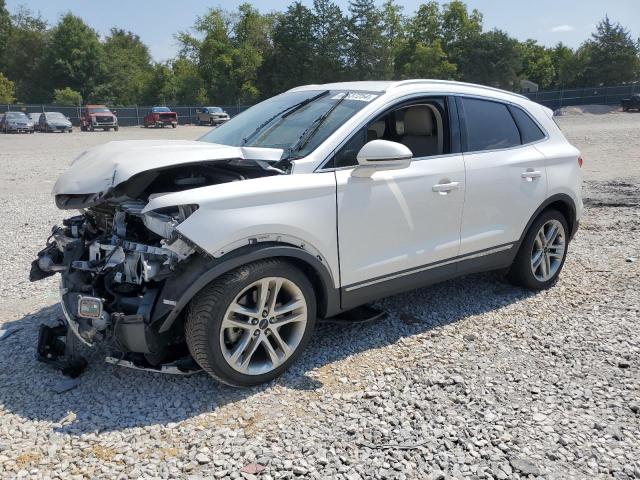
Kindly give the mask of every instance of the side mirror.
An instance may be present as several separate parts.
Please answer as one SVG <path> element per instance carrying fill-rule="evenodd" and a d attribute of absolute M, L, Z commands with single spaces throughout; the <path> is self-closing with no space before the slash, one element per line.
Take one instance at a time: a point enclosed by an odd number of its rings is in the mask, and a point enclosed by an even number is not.
<path fill-rule="evenodd" d="M 357 155 L 358 166 L 352 171 L 352 176 L 357 177 L 370 177 L 377 171 L 394 170 L 407 168 L 410 164 L 413 155 L 410 149 L 404 145 L 399 143 L 385 140 L 373 140 L 363 146 Z"/>

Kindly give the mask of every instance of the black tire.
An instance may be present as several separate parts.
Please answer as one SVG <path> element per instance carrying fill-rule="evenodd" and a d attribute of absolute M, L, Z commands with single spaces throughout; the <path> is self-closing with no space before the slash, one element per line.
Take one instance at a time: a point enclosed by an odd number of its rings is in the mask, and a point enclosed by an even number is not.
<path fill-rule="evenodd" d="M 313 332 L 316 320 L 316 301 L 313 287 L 304 273 L 293 265 L 283 260 L 274 259 L 261 261 L 245 265 L 218 278 L 198 293 L 189 306 L 185 327 L 186 340 L 189 350 L 196 361 L 206 372 L 219 381 L 230 386 L 247 387 L 258 385 L 269 381 L 281 375 L 296 361 L 308 343 Z M 220 337 L 223 317 L 228 307 L 244 289 L 260 279 L 268 277 L 281 277 L 290 280 L 302 291 L 307 307 L 307 321 L 305 330 L 295 351 L 278 367 L 266 373 L 254 375 L 244 374 L 232 368 L 224 357 L 220 343 Z"/>
<path fill-rule="evenodd" d="M 114 129 L 114 131 L 117 131 L 115 132 L 119 131 L 119 126 L 115 126 Z"/>
<path fill-rule="evenodd" d="M 550 209 L 543 212 L 538 216 L 529 229 L 522 243 L 514 261 L 507 275 L 508 280 L 517 285 L 534 290 L 541 290 L 549 288 L 556 282 L 565 262 L 569 241 L 570 232 L 569 231 L 567 221 L 562 213 L 554 209 Z M 535 240 L 542 226 L 553 220 L 558 221 L 562 226 L 563 230 L 562 234 L 564 238 L 564 250 L 557 269 L 553 275 L 545 281 L 541 281 L 534 273 L 532 265 L 532 256 Z"/>
<path fill-rule="evenodd" d="M 172 128 L 176 128 L 178 126 L 176 124 L 172 124 Z"/>

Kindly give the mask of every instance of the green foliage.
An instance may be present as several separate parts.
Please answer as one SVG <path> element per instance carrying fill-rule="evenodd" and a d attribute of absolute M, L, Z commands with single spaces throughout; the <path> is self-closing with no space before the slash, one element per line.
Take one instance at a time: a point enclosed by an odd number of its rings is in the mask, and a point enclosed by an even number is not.
<path fill-rule="evenodd" d="M 347 23 L 347 30 L 349 41 L 349 60 L 350 64 L 349 77 L 354 80 L 371 80 L 383 78 L 384 70 L 383 56 L 384 42 L 382 26 L 382 13 L 376 6 L 374 0 L 351 0 L 349 6 L 350 16 Z"/>
<path fill-rule="evenodd" d="M 82 96 L 79 92 L 72 89 L 68 87 L 61 89 L 55 89 L 53 95 L 53 103 L 59 105 L 82 105 Z"/>
<path fill-rule="evenodd" d="M 14 92 L 14 83 L 7 78 L 0 72 L 0 104 L 9 104 L 15 101 Z"/>
<path fill-rule="evenodd" d="M 22 7 L 11 18 L 11 25 L 7 39 L 6 56 L 3 69 L 7 77 L 15 82 L 16 95 L 20 101 L 27 99 L 37 101 L 45 100 L 47 95 L 46 86 L 43 85 L 41 80 L 44 72 L 44 53 L 46 49 L 48 36 L 47 32 L 48 24 L 38 15 L 36 15 Z"/>
<path fill-rule="evenodd" d="M 131 32 L 113 28 L 103 44 L 105 72 L 104 82 L 96 86 L 92 96 L 101 101 L 114 105 L 132 105 L 137 103 L 141 98 L 154 73 L 151 64 L 151 58 L 148 48 L 137 35 Z"/>
<path fill-rule="evenodd" d="M 0 70 L 4 70 L 8 55 L 7 46 L 11 28 L 11 18 L 9 13 L 5 5 L 5 0 L 0 0 Z"/>
<path fill-rule="evenodd" d="M 311 75 L 315 82 L 322 83 L 339 81 L 344 78 L 345 66 L 345 58 L 348 47 L 346 41 L 346 20 L 340 8 L 334 3 L 329 0 L 314 0 L 313 7 L 312 33 L 314 41 L 312 59 Z"/>
<path fill-rule="evenodd" d="M 593 85 L 609 85 L 637 80 L 640 73 L 640 63 L 638 45 L 631 37 L 628 30 L 618 23 L 613 23 L 606 16 L 597 26 L 596 32 L 592 34 L 592 38 L 583 44 L 577 53 L 584 65 L 581 77 L 584 84 Z"/>
<path fill-rule="evenodd" d="M 522 64 L 521 77 L 525 78 L 538 84 L 540 89 L 547 89 L 553 84 L 556 77 L 556 73 L 553 56 L 553 51 L 537 44 L 535 40 L 530 39 L 519 45 Z"/>
<path fill-rule="evenodd" d="M 107 68 L 104 48 L 99 39 L 97 32 L 92 29 L 80 18 L 68 12 L 53 29 L 48 43 L 45 61 L 48 78 L 53 88 L 69 87 L 80 92 L 85 99 L 99 101 L 103 100 L 92 96 L 96 87 L 102 83 L 106 77 Z"/>
<path fill-rule="evenodd" d="M 521 69 L 522 62 L 518 42 L 503 31 L 495 29 L 491 31 L 473 35 L 462 41 L 458 61 L 458 65 L 461 80 L 508 89 L 515 89 L 518 78 L 518 73 Z"/>
<path fill-rule="evenodd" d="M 314 19 L 311 11 L 298 1 L 288 7 L 287 11 L 276 17 L 272 33 L 273 47 L 269 55 L 268 61 L 263 64 L 262 73 L 266 69 L 270 70 L 270 82 L 267 84 L 271 91 L 283 91 L 298 85 L 312 83 L 314 40 L 313 33 Z"/>
<path fill-rule="evenodd" d="M 0 0 L 0 65 L 3 98 L 16 97 L 21 102 L 49 102 L 77 103 L 78 98 L 115 105 L 140 104 L 233 104 L 254 102 L 302 84 L 357 80 L 424 78 L 456 79 L 517 90 L 521 79 L 532 80 L 542 89 L 579 87 L 640 81 L 640 46 L 621 25 L 605 18 L 598 24 L 596 32 L 575 51 L 561 43 L 550 49 L 532 40 L 520 42 L 501 30 L 483 31 L 483 15 L 460 0 L 442 4 L 436 0 L 425 0 L 412 15 L 407 15 L 397 0 L 350 0 L 348 11 L 343 12 L 334 0 L 314 0 L 312 6 L 295 0 L 282 12 L 263 14 L 247 2 L 232 11 L 213 7 L 196 19 L 192 29 L 175 35 L 181 50 L 175 58 L 163 63 L 154 63 L 148 48 L 134 32 L 114 28 L 103 39 L 81 19 L 68 12 L 52 28 L 40 16 L 23 7 L 10 14 L 4 0 Z"/>

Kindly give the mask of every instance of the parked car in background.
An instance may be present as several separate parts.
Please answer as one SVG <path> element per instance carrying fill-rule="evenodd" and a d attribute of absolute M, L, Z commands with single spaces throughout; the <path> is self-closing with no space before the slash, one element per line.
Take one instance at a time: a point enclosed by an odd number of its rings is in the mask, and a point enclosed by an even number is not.
<path fill-rule="evenodd" d="M 640 94 L 633 94 L 630 98 L 622 99 L 621 102 L 621 106 L 624 112 L 634 109 L 640 111 Z"/>
<path fill-rule="evenodd" d="M 7 133 L 34 133 L 34 124 L 24 112 L 5 112 L 0 119 L 0 131 Z"/>
<path fill-rule="evenodd" d="M 102 129 L 105 131 L 109 131 L 112 127 L 115 131 L 119 130 L 117 115 L 104 105 L 87 105 L 83 110 L 80 125 L 81 131 L 93 131 L 96 129 Z"/>
<path fill-rule="evenodd" d="M 169 108 L 165 106 L 154 106 L 151 110 L 144 118 L 143 122 L 145 128 L 149 128 L 150 126 L 159 127 L 171 126 L 173 128 L 177 128 L 178 118 L 177 113 L 174 112 Z"/>
<path fill-rule="evenodd" d="M 45 132 L 72 132 L 72 124 L 68 117 L 59 112 L 45 112 L 40 115 L 38 124 L 40 131 Z"/>
<path fill-rule="evenodd" d="M 582 159 L 555 123 L 551 110 L 520 95 L 488 87 L 447 81 L 412 80 L 396 82 L 357 82 L 302 86 L 260 103 L 196 141 L 170 140 L 111 142 L 82 153 L 56 183 L 53 190 L 57 207 L 77 212 L 55 228 L 32 266 L 31 281 L 61 272 L 62 307 L 69 331 L 87 345 L 102 342 L 120 349 L 115 359 L 158 367 L 187 350 L 205 371 L 228 385 L 249 386 L 268 381 L 283 373 L 299 356 L 310 339 L 317 318 L 329 318 L 379 298 L 475 272 L 501 269 L 517 285 L 536 290 L 551 288 L 562 270 L 569 243 L 578 227 L 583 205 L 581 197 Z"/>
<path fill-rule="evenodd" d="M 228 121 L 230 117 L 227 112 L 220 107 L 203 107 L 196 110 L 197 123 L 200 125 L 219 125 Z"/>
<path fill-rule="evenodd" d="M 33 123 L 35 131 L 39 131 L 39 119 L 41 114 L 39 113 L 35 113 L 31 112 L 33 113 L 27 113 L 27 116 L 32 123 Z"/>

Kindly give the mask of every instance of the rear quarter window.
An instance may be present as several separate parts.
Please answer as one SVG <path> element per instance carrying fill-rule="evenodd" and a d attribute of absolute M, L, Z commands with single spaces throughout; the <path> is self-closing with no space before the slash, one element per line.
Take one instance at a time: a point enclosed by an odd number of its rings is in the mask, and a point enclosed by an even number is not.
<path fill-rule="evenodd" d="M 522 144 L 526 144 L 535 142 L 545 138 L 545 134 L 529 115 L 526 112 L 519 108 L 511 105 L 509 108 L 515 120 L 520 131 Z"/>
<path fill-rule="evenodd" d="M 521 145 L 520 132 L 507 106 L 501 103 L 487 100 L 468 98 L 462 98 L 461 102 L 463 107 L 466 136 L 466 151 L 472 152 L 508 148 Z"/>

